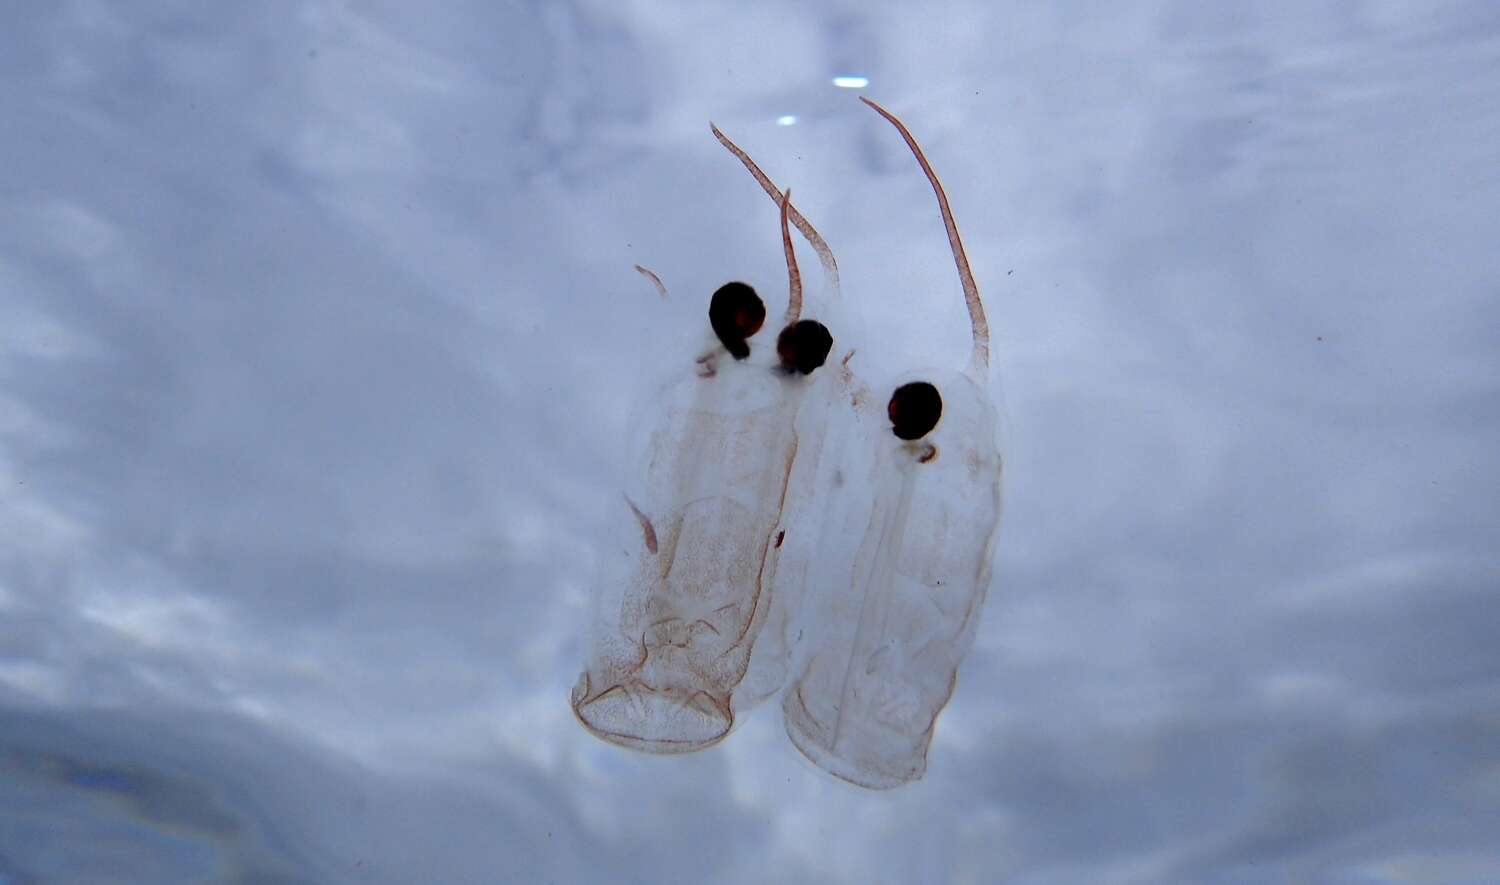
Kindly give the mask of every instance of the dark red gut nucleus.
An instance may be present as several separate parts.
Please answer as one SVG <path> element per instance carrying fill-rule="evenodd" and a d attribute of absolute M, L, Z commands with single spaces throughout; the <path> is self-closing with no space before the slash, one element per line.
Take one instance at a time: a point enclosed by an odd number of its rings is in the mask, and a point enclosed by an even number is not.
<path fill-rule="evenodd" d="M 807 376 L 823 365 L 832 346 L 833 340 L 827 328 L 815 320 L 801 320 L 786 327 L 778 337 L 777 350 L 782 365 L 789 371 L 795 371 Z"/>
<path fill-rule="evenodd" d="M 716 290 L 710 303 L 709 314 L 711 326 L 716 335 L 731 355 L 738 359 L 745 359 L 750 353 L 747 339 L 753 336 L 762 326 L 765 318 L 765 306 L 753 288 L 743 282 L 729 282 Z"/>
<path fill-rule="evenodd" d="M 920 439 L 936 426 L 942 414 L 942 399 L 936 387 L 928 382 L 919 381 L 905 384 L 897 388 L 892 395 L 888 405 L 888 415 L 892 425 L 892 432 L 900 439 L 910 441 Z"/>

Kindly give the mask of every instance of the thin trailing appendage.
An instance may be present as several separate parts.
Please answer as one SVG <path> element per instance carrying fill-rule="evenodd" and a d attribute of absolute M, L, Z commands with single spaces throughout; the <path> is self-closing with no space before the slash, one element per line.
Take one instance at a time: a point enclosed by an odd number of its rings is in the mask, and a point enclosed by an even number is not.
<path fill-rule="evenodd" d="M 657 274 L 643 266 L 636 264 L 633 268 L 654 285 L 660 295 L 664 299 L 668 299 L 667 289 Z"/>
<path fill-rule="evenodd" d="M 970 312 L 973 349 L 967 369 L 923 367 L 904 374 L 882 410 L 863 385 L 848 381 L 838 390 L 852 393 L 845 444 L 837 449 L 843 483 L 832 483 L 829 498 L 842 501 L 839 507 L 820 506 L 818 556 L 803 570 L 802 583 L 817 590 L 807 596 L 807 638 L 799 643 L 794 674 L 781 698 L 787 736 L 809 760 L 834 776 L 873 790 L 897 787 L 923 777 L 936 721 L 952 696 L 959 668 L 973 642 L 979 613 L 990 583 L 992 551 L 1000 515 L 1001 459 L 994 441 L 994 409 L 987 389 L 988 330 L 980 299 L 944 191 L 916 142 L 898 119 L 867 99 L 867 103 L 895 126 L 926 173 L 936 195 Z"/>
<path fill-rule="evenodd" d="M 788 306 L 784 325 L 790 325 L 798 321 L 802 306 L 802 281 L 796 259 L 788 225 L 791 208 L 790 198 L 791 189 L 787 188 L 780 201 L 780 225 L 789 282 L 789 295 Z"/>
<path fill-rule="evenodd" d="M 791 224 L 796 227 L 814 249 L 822 265 L 830 292 L 835 295 L 840 292 L 840 279 L 837 264 L 831 249 L 825 240 L 794 206 L 788 213 Z M 741 162 L 771 199 L 779 205 L 782 200 L 782 193 L 749 155 L 711 123 L 711 130 L 716 139 Z"/>
<path fill-rule="evenodd" d="M 989 362 L 989 328 L 978 290 L 942 184 L 930 165 L 917 142 L 900 119 L 869 98 L 861 96 L 860 100 L 894 125 L 918 161 L 935 192 L 969 312 L 973 337 L 973 347 L 970 364 L 970 372 L 978 380 L 983 380 L 987 374 Z"/>
<path fill-rule="evenodd" d="M 650 554 L 654 555 L 658 553 L 658 540 L 653 523 L 647 515 L 641 511 L 630 497 L 622 493 L 622 496 L 639 523 L 642 531 L 644 545 Z"/>

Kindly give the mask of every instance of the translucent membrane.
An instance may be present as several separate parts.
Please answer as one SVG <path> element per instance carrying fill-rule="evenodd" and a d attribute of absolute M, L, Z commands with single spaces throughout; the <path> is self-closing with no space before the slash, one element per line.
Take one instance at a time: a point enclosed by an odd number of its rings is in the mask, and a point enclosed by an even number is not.
<path fill-rule="evenodd" d="M 788 307 L 778 338 L 733 335 L 752 326 L 742 311 L 720 311 L 713 322 L 723 339 L 712 339 L 647 404 L 656 416 L 637 487 L 628 494 L 600 592 L 589 662 L 571 695 L 580 722 L 606 741 L 653 752 L 684 752 L 711 746 L 732 730 L 738 714 L 782 689 L 786 731 L 797 748 L 822 769 L 860 786 L 888 789 L 923 776 L 936 719 L 951 696 L 986 593 L 1000 516 L 1001 460 L 996 440 L 996 416 L 987 387 L 989 340 L 984 310 L 942 185 L 902 122 L 865 100 L 899 130 L 934 189 L 970 316 L 973 345 L 967 369 L 922 368 L 873 391 L 850 369 L 853 342 L 836 340 L 849 323 L 832 250 L 747 154 L 714 127 L 713 132 L 778 206 L 789 281 Z M 802 291 L 788 226 L 795 226 L 814 248 L 824 269 L 824 295 L 806 306 L 815 324 L 803 319 Z M 840 360 L 824 366 L 830 331 Z M 660 279 L 640 269 L 661 290 Z"/>
<path fill-rule="evenodd" d="M 930 369 L 910 377 L 937 385 L 945 401 L 938 428 L 917 441 L 902 441 L 892 434 L 882 406 L 868 405 L 860 416 L 855 436 L 875 453 L 865 472 L 848 478 L 868 485 L 867 504 L 852 504 L 839 522 L 827 527 L 829 544 L 856 545 L 854 559 L 832 555 L 813 568 L 808 608 L 802 615 L 808 637 L 801 667 L 783 698 L 785 725 L 792 742 L 815 764 L 837 776 L 865 787 L 890 788 L 922 776 L 936 718 L 952 694 L 959 665 L 970 647 L 989 580 L 992 548 L 1000 513 L 1000 459 L 994 443 L 994 413 L 987 398 L 965 373 Z"/>
<path fill-rule="evenodd" d="M 822 545 L 829 554 L 810 569 L 807 609 L 800 616 L 807 638 L 795 677 L 782 698 L 787 736 L 813 763 L 836 776 L 868 788 L 890 788 L 922 777 L 936 720 L 955 688 L 958 668 L 971 646 L 991 574 L 991 560 L 1000 517 L 1001 462 L 996 440 L 996 415 L 987 386 L 989 334 L 983 307 L 943 188 L 914 138 L 898 119 L 868 99 L 863 100 L 900 131 L 934 190 L 970 315 L 973 346 L 967 371 L 933 368 L 916 371 L 884 387 L 885 399 L 855 392 L 851 442 L 874 454 L 873 461 L 852 459 L 849 466 L 868 465 L 868 472 L 856 472 L 854 491 L 843 493 L 844 515 L 825 522 Z M 859 535 L 852 559 L 841 554 Z M 897 391 L 921 393 L 917 397 L 892 397 Z M 925 432 L 936 410 L 937 426 Z M 941 403 L 929 397 L 934 387 Z"/>
<path fill-rule="evenodd" d="M 789 194 L 778 199 L 790 292 L 785 322 L 795 333 L 781 336 L 781 358 L 767 335 L 754 336 L 760 322 L 720 298 L 734 283 L 715 293 L 713 326 L 717 334 L 681 374 L 645 404 L 661 416 L 651 434 L 640 488 L 624 497 L 640 533 L 621 562 L 610 559 L 601 580 L 589 662 L 572 691 L 571 702 L 578 720 L 602 740 L 650 752 L 689 752 L 715 744 L 733 729 L 736 709 L 760 700 L 781 686 L 785 674 L 767 674 L 740 691 L 759 635 L 773 607 L 776 561 L 786 533 L 780 526 L 799 443 L 798 406 L 816 376 L 828 343 L 826 334 L 801 319 L 801 284 L 788 232 Z"/>
<path fill-rule="evenodd" d="M 631 498 L 652 529 L 642 530 L 628 558 L 629 566 L 604 591 L 589 664 L 572 692 L 572 705 L 579 720 L 596 735 L 611 742 L 651 752 L 686 752 L 709 746 L 724 737 L 734 724 L 732 697 L 744 674 L 769 605 L 767 558 L 772 550 L 797 440 L 790 419 L 804 384 L 759 362 L 734 360 L 722 353 L 712 359 L 713 375 L 694 374 L 660 393 L 661 420 L 650 437 L 650 454 L 640 499 Z"/>

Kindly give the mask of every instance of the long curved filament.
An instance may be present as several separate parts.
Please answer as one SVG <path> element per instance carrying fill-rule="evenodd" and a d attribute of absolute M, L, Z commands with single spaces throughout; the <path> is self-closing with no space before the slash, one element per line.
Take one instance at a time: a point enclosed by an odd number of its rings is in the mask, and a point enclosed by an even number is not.
<path fill-rule="evenodd" d="M 791 189 L 787 188 L 780 201 L 780 225 L 789 281 L 789 299 L 784 325 L 789 326 L 797 322 L 799 318 L 803 300 L 802 281 L 796 259 L 788 225 L 789 215 L 792 210 L 790 201 Z"/>
<path fill-rule="evenodd" d="M 840 278 L 835 258 L 828 244 L 799 211 L 792 207 L 788 213 L 792 225 L 796 227 L 814 249 L 822 265 L 830 292 L 836 294 L 840 292 Z M 769 197 L 779 205 L 782 198 L 781 192 L 750 156 L 718 129 L 716 125 L 710 122 L 710 128 L 716 139 L 742 163 Z"/>
<path fill-rule="evenodd" d="M 668 299 L 668 293 L 664 284 L 656 273 L 643 266 L 635 264 L 634 269 L 652 283 L 663 299 Z"/>
<path fill-rule="evenodd" d="M 989 329 L 982 302 L 943 187 L 915 139 L 900 120 L 871 99 L 860 95 L 860 100 L 894 125 L 913 153 L 927 177 L 936 195 L 970 316 L 973 339 L 973 347 L 970 366 L 978 377 L 983 378 L 989 364 Z"/>

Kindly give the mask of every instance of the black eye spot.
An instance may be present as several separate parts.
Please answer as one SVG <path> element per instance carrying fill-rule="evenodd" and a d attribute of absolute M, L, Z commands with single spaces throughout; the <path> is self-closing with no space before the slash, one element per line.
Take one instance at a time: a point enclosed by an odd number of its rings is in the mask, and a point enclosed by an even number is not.
<path fill-rule="evenodd" d="M 712 329 L 728 351 L 737 359 L 745 359 L 750 353 L 747 339 L 755 334 L 762 326 L 765 316 L 765 307 L 753 288 L 741 282 L 730 282 L 720 287 L 713 295 L 709 310 L 709 316 Z"/>
<path fill-rule="evenodd" d="M 778 338 L 777 351 L 782 364 L 786 368 L 808 375 L 824 364 L 832 346 L 833 339 L 826 327 L 814 320 L 800 320 L 784 329 Z"/>
<path fill-rule="evenodd" d="M 892 425 L 892 432 L 900 439 L 910 441 L 922 438 L 936 426 L 942 414 L 942 399 L 936 387 L 929 383 L 920 381 L 905 384 L 895 390 L 888 404 L 888 415 Z"/>

